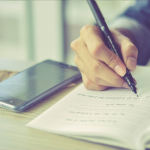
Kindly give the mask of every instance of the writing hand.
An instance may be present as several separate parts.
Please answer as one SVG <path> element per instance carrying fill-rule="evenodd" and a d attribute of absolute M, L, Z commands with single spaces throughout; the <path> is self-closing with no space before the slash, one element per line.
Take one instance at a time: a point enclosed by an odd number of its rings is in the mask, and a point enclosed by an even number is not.
<path fill-rule="evenodd" d="M 127 84 L 122 77 L 126 74 L 126 69 L 125 65 L 126 65 L 128 69 L 132 71 L 135 70 L 137 62 L 138 50 L 128 37 L 121 33 L 120 30 L 116 30 L 114 29 L 110 30 L 116 42 L 120 48 L 124 60 L 124 64 L 120 59 L 120 58 L 106 47 L 102 39 L 102 34 L 100 30 L 97 26 L 92 26 L 88 25 L 88 26 L 83 27 L 80 32 L 80 37 L 73 42 L 71 44 L 71 48 L 75 51 L 76 55 L 74 60 L 82 75 L 82 77 L 85 87 L 90 90 L 104 90 L 110 87 L 122 87 L 129 88 Z"/>

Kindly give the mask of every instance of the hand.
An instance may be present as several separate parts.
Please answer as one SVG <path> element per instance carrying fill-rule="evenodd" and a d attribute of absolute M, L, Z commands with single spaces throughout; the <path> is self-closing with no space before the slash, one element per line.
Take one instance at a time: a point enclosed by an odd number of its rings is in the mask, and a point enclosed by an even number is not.
<path fill-rule="evenodd" d="M 126 30 L 116 29 L 112 29 L 110 30 L 116 42 L 121 50 L 122 55 L 124 60 L 124 64 L 120 58 L 106 47 L 102 39 L 102 34 L 100 30 L 97 26 L 92 26 L 88 25 L 88 26 L 83 27 L 80 32 L 80 36 L 78 39 L 71 43 L 71 48 L 75 51 L 76 55 L 74 60 L 82 75 L 82 77 L 85 87 L 90 90 L 104 90 L 110 87 L 122 87 L 129 88 L 127 84 L 122 77 L 126 74 L 126 69 L 125 65 L 126 65 L 128 69 L 132 71 L 135 70 L 137 63 L 138 50 L 137 49 L 131 40 L 124 34 L 122 33 L 128 33 L 126 32 L 120 32 Z"/>

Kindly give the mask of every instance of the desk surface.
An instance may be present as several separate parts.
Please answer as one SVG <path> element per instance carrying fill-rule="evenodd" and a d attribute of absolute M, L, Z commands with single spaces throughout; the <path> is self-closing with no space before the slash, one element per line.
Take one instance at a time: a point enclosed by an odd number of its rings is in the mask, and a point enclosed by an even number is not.
<path fill-rule="evenodd" d="M 58 101 L 68 93 L 76 87 L 71 87 L 69 88 L 65 88 L 62 90 L 56 93 L 44 100 L 22 113 L 16 113 L 0 108 L 0 150 L 120 150 L 117 148 L 115 148 L 103 145 L 76 139 L 70 138 L 60 135 L 50 133 L 30 128 L 24 126 L 28 123 L 51 106 Z M 0 69 L 9 69 L 15 70 L 15 65 L 16 67 L 16 71 L 21 70 L 33 65 L 34 63 L 16 61 L 4 59 L 0 59 Z M 77 85 L 82 82 L 80 81 L 79 81 L 75 83 Z"/>

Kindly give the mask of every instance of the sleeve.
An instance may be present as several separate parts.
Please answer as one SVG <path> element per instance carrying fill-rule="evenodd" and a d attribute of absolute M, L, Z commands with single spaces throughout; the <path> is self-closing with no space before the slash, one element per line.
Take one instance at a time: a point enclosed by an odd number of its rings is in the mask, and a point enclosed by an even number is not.
<path fill-rule="evenodd" d="M 146 65 L 149 60 L 150 56 L 150 1 L 148 0 L 144 1 L 137 1 L 135 5 L 129 8 L 122 14 L 114 20 L 112 24 L 109 26 L 112 28 L 122 28 L 127 29 L 133 36 L 135 41 L 134 45 L 135 44 L 138 49 L 139 52 L 137 61 L 138 65 Z"/>

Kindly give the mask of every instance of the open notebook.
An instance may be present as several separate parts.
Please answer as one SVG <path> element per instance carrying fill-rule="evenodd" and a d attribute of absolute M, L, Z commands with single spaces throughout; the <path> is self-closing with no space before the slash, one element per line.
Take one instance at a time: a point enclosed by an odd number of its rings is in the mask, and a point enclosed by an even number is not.
<path fill-rule="evenodd" d="M 116 88 L 112 88 L 106 91 L 94 91 L 86 90 L 82 84 L 58 102 L 28 124 L 26 126 L 50 132 L 64 135 L 89 141 L 111 145 L 125 148 L 132 149 L 141 150 L 146 148 L 144 147 L 150 147 L 146 144 L 150 139 L 150 67 L 137 67 L 136 71 L 132 73 L 137 82 L 138 93 L 139 97 L 136 96 L 130 89 Z"/>

